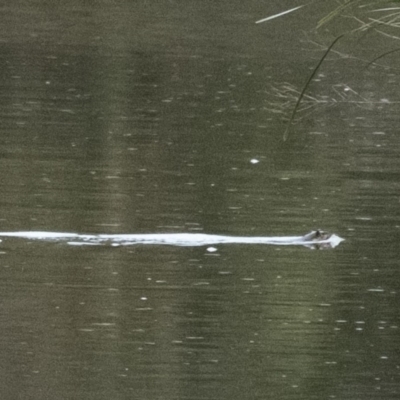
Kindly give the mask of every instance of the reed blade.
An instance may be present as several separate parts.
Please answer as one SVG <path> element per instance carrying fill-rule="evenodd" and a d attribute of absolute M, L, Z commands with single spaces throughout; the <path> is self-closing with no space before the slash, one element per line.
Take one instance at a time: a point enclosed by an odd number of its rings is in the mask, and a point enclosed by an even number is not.
<path fill-rule="evenodd" d="M 388 51 L 378 56 L 368 63 L 364 68 L 365 69 L 366 69 L 371 65 L 373 64 L 378 60 L 382 58 L 387 55 L 394 53 L 398 51 L 400 51 L 400 48 L 397 48 L 390 51 Z"/>
<path fill-rule="evenodd" d="M 296 103 L 285 131 L 284 134 L 284 140 L 286 140 L 288 136 L 289 132 L 291 126 L 302 99 L 303 98 L 306 91 L 312 80 L 316 74 L 319 68 L 330 51 L 333 47 L 345 34 L 343 34 L 335 38 L 335 39 L 330 45 L 327 49 L 310 76 L 308 79 L 301 92 Z"/>
<path fill-rule="evenodd" d="M 287 14 L 297 10 L 303 7 L 305 5 L 301 5 L 296 7 L 279 13 L 262 19 L 255 22 L 257 24 L 271 20 Z"/>

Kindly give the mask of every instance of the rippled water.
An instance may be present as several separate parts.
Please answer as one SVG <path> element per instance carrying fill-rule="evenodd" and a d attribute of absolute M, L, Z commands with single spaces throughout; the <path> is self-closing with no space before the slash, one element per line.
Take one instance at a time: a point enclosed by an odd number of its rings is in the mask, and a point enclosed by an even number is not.
<path fill-rule="evenodd" d="M 62 6 L 44 1 L 13 3 L 3 7 L 3 31 L 0 37 L 1 68 L 0 125 L 0 231 L 40 231 L 97 234 L 195 233 L 238 236 L 296 236 L 321 227 L 347 239 L 332 251 L 316 251 L 301 247 L 237 244 L 190 247 L 161 246 L 79 246 L 21 238 L 4 238 L 0 245 L 1 329 L 1 398 L 108 399 L 140 398 L 147 399 L 397 399 L 400 391 L 399 330 L 399 198 L 398 71 L 374 65 L 361 73 L 362 60 L 375 58 L 372 34 L 355 41 L 344 38 L 322 67 L 304 99 L 303 106 L 286 142 L 282 134 L 298 93 L 340 24 L 312 36 L 307 35 L 327 10 L 319 5 L 312 13 L 302 10 L 270 23 L 257 24 L 253 22 L 282 10 L 281 3 L 168 1 L 161 4 L 123 1 L 118 4 L 105 0 L 90 6 L 75 1 Z M 380 40 L 380 48 L 391 47 L 390 42 Z"/>

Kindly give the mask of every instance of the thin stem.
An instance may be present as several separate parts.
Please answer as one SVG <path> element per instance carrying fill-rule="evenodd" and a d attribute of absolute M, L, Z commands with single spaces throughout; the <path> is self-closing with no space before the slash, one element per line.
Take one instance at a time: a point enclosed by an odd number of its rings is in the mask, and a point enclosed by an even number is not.
<path fill-rule="evenodd" d="M 286 129 L 284 133 L 284 140 L 286 140 L 288 136 L 289 132 L 291 126 L 298 108 L 305 93 L 309 85 L 316 74 L 319 68 L 330 51 L 337 41 L 342 38 L 345 34 L 342 34 L 335 39 L 327 49 L 310 76 L 308 79 L 299 96 L 290 118 L 289 122 Z"/>

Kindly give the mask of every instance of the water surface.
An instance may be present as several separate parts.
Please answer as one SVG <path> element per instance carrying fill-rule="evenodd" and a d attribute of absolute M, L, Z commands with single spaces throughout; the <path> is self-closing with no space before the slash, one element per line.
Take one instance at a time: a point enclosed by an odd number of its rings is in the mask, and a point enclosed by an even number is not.
<path fill-rule="evenodd" d="M 105 0 L 89 6 L 76 1 L 57 6 L 47 1 L 22 1 L 3 6 L 3 30 L 0 37 L 1 70 L 0 81 L 0 207 L 1 231 L 42 231 L 98 234 L 197 233 L 242 236 L 299 236 L 317 227 L 337 233 L 347 240 L 331 251 L 312 251 L 306 248 L 244 244 L 217 245 L 212 253 L 205 247 L 136 246 L 79 246 L 17 238 L 4 239 L 0 245 L 2 398 L 112 399 L 138 398 L 151 399 L 394 399 L 399 397 L 399 249 L 399 156 L 397 70 L 373 66 L 361 74 L 362 59 L 376 57 L 374 43 L 391 48 L 387 41 L 368 34 L 358 42 L 344 39 L 323 65 L 303 102 L 309 111 L 300 111 L 287 141 L 282 141 L 286 122 L 299 91 L 326 48 L 346 20 L 309 34 L 330 6 L 299 11 L 265 25 L 253 22 L 282 10 L 282 3 L 165 1 L 161 4 L 123 1 L 118 4 Z"/>

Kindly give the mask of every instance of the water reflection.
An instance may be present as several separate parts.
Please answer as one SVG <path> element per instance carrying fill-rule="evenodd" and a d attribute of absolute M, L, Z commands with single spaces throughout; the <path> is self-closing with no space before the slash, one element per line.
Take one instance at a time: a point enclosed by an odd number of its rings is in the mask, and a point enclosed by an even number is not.
<path fill-rule="evenodd" d="M 0 366 L 5 383 L 0 390 L 2 398 L 33 398 L 119 399 L 135 397 L 149 399 L 248 398 L 295 399 L 353 398 L 390 399 L 398 397 L 398 267 L 398 149 L 395 74 L 371 66 L 365 74 L 359 73 L 358 60 L 340 57 L 348 48 L 330 58 L 308 94 L 318 100 L 307 115 L 301 113 L 288 142 L 281 141 L 291 100 L 275 103 L 282 88 L 300 89 L 321 53 L 312 42 L 298 40 L 298 32 L 309 31 L 314 13 L 295 14 L 270 25 L 253 22 L 281 11 L 261 3 L 172 1 L 155 4 L 149 2 L 89 5 L 72 1 L 60 9 L 43 0 L 34 5 L 25 1 L 4 6 L 4 27 L 0 41 L 1 60 L 0 139 L 1 232 L 29 231 L 115 233 L 208 233 L 246 237 L 294 235 L 319 226 L 346 237 L 346 243 L 330 252 L 317 252 L 298 247 L 277 247 L 234 244 L 207 251 L 207 247 L 127 246 L 66 246 L 61 243 L 5 239 L 0 246 L 0 266 L 2 301 L 2 354 Z M 340 22 L 317 37 L 324 46 L 341 26 Z M 354 50 L 364 55 L 379 47 L 363 41 Z M 368 110 L 360 106 L 360 99 L 368 99 Z"/>

